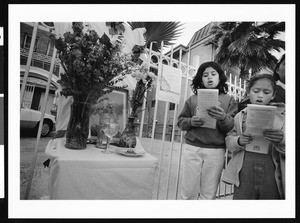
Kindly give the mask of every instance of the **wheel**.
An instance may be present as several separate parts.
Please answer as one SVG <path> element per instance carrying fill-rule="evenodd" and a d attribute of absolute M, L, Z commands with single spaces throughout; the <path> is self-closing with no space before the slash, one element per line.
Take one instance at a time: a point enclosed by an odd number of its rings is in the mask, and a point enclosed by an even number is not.
<path fill-rule="evenodd" d="M 51 121 L 47 120 L 44 120 L 41 132 L 41 137 L 45 137 L 50 133 L 52 129 L 52 125 Z M 35 131 L 37 135 L 38 133 L 39 123 L 38 122 L 35 128 Z"/>
<path fill-rule="evenodd" d="M 48 120 L 44 120 L 41 133 L 41 137 L 45 137 L 46 136 L 50 133 L 52 129 L 52 125 Z"/>

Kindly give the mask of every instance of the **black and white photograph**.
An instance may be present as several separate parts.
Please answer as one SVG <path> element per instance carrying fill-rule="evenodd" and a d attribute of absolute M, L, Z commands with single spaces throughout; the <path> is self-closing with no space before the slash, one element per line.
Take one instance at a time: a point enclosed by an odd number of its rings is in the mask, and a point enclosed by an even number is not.
<path fill-rule="evenodd" d="M 8 7 L 9 15 L 8 78 L 9 150 L 8 154 L 9 218 L 235 218 L 295 218 L 295 105 L 295 4 L 275 5 L 183 5 L 102 4 L 96 5 L 12 5 Z"/>

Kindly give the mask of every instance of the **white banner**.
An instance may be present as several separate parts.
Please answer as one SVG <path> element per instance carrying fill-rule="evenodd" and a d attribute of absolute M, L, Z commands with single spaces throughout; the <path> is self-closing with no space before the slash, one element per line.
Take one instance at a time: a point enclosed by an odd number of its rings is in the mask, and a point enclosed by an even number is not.
<path fill-rule="evenodd" d="M 181 85 L 182 76 L 182 72 L 180 69 L 176 68 L 166 65 L 161 65 L 159 69 L 159 80 L 157 84 L 156 94 L 156 98 L 159 100 L 176 103 L 178 104 L 180 99 Z"/>

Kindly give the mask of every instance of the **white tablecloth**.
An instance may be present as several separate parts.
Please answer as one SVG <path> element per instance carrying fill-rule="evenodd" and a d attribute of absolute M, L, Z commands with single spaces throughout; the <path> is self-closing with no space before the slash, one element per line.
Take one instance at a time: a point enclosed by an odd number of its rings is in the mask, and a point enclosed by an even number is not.
<path fill-rule="evenodd" d="M 65 138 L 59 139 L 50 140 L 48 144 L 45 153 L 51 158 L 50 166 L 49 189 L 50 199 L 70 199 L 74 200 L 83 199 L 89 200 L 94 199 L 103 199 L 107 200 L 111 199 L 120 200 L 124 199 L 137 200 L 144 200 L 153 198 L 154 177 L 158 162 L 156 158 L 147 153 L 142 156 L 136 157 L 129 157 L 116 153 L 111 153 L 107 154 L 102 152 L 103 150 L 96 148 L 94 145 L 88 144 L 86 150 L 72 150 L 64 148 Z"/>

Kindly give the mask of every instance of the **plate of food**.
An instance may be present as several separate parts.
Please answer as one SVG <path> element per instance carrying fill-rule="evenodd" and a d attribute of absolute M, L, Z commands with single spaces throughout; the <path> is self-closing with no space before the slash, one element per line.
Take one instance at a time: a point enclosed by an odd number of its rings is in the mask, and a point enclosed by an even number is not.
<path fill-rule="evenodd" d="M 136 157 L 141 156 L 145 154 L 145 152 L 140 152 L 140 153 L 133 151 L 135 150 L 129 149 L 125 150 L 123 149 L 119 149 L 115 151 L 120 154 L 125 156 Z"/>

